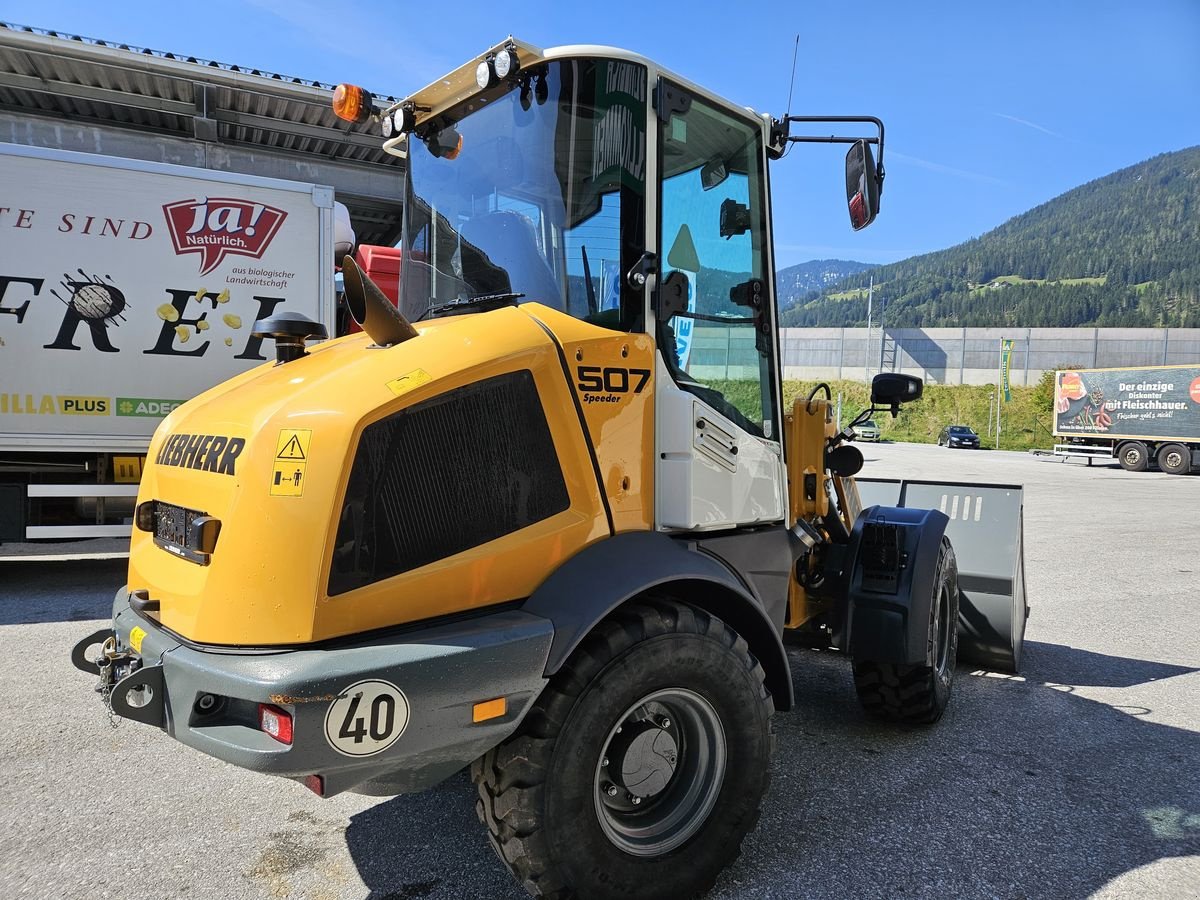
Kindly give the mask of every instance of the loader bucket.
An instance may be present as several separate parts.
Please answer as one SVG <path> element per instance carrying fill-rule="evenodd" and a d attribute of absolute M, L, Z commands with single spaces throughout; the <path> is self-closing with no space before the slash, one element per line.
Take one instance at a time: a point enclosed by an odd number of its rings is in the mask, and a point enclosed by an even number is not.
<path fill-rule="evenodd" d="M 1023 490 L 1022 486 L 904 480 L 856 479 L 863 508 L 874 505 L 938 509 L 950 518 L 947 532 L 957 559 L 960 586 L 959 659 L 993 670 L 1014 673 L 1019 670 L 1027 615 L 1023 549 Z"/>

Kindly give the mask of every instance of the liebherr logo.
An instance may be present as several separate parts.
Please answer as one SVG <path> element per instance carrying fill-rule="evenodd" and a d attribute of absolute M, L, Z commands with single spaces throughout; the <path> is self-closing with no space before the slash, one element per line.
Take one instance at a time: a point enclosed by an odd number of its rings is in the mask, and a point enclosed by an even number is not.
<path fill-rule="evenodd" d="M 231 198 L 202 198 L 163 205 L 163 209 L 176 254 L 201 253 L 201 276 L 213 271 L 226 255 L 233 254 L 260 259 L 288 215 L 285 211 L 267 205 Z"/>

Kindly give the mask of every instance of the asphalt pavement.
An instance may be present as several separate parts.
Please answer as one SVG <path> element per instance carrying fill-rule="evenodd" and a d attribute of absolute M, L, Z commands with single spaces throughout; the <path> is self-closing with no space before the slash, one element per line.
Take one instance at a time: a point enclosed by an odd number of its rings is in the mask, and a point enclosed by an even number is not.
<path fill-rule="evenodd" d="M 833 652 L 790 649 L 798 708 L 777 718 L 778 745 L 771 789 L 758 827 L 710 896 L 716 900 L 740 898 L 1200 898 L 1200 479 L 1037 460 L 1025 454 L 882 444 L 864 446 L 868 475 L 1024 484 L 1029 620 L 1024 670 L 1016 678 L 959 667 L 950 710 L 933 728 L 892 728 L 870 722 L 858 711 L 846 660 Z M 494 856 L 474 815 L 474 789 L 463 774 L 424 794 L 381 800 L 350 795 L 320 800 L 296 783 L 260 776 L 214 761 L 138 723 L 110 726 L 88 676 L 73 669 L 67 657 L 74 640 L 101 626 L 124 575 L 122 561 L 0 562 L 0 735 L 5 791 L 0 813 L 0 898 L 286 898 L 404 900 L 412 898 L 498 900 L 525 896 Z"/>

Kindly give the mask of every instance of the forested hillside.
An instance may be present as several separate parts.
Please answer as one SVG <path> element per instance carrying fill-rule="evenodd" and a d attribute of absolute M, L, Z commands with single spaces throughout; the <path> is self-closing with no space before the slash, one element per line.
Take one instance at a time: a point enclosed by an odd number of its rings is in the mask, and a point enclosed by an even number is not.
<path fill-rule="evenodd" d="M 828 259 L 805 262 L 779 270 L 777 274 L 777 287 L 781 308 L 787 308 L 801 298 L 813 292 L 819 292 L 836 284 L 848 276 L 873 268 L 872 264 L 844 260 Z"/>
<path fill-rule="evenodd" d="M 987 234 L 954 247 L 851 275 L 833 287 L 788 299 L 783 281 L 778 285 L 784 326 L 865 325 L 868 276 L 875 277 L 875 303 L 886 302 L 889 326 L 1105 326 L 1200 327 L 1200 146 L 1153 158 L 1084 185 L 1012 219 Z"/>

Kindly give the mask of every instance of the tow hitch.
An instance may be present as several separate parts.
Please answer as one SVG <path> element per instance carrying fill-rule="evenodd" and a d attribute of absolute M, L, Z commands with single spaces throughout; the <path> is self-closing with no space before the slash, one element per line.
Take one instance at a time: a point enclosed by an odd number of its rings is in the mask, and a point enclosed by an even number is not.
<path fill-rule="evenodd" d="M 72 664 L 82 671 L 97 675 L 99 679 L 95 690 L 101 694 L 107 707 L 113 715 L 160 727 L 165 727 L 165 686 L 161 665 L 146 666 L 136 653 L 119 647 L 115 633 L 110 629 L 102 629 L 76 643 L 71 653 Z M 89 657 L 88 650 L 100 644 L 100 652 L 95 658 Z"/>

